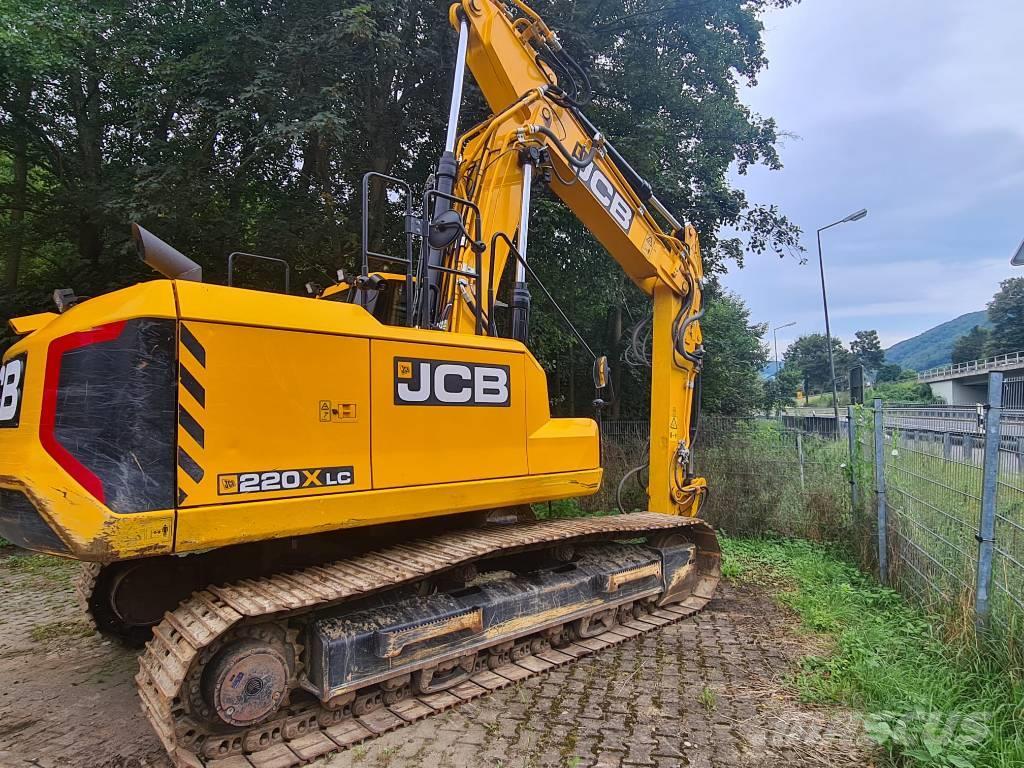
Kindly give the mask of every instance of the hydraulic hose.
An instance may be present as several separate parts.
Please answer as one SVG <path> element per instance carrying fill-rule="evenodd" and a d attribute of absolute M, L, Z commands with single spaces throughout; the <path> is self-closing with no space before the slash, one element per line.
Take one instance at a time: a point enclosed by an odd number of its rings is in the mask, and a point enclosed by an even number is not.
<path fill-rule="evenodd" d="M 538 133 L 545 136 L 551 141 L 567 163 L 578 169 L 584 169 L 592 163 L 604 141 L 603 136 L 599 133 L 593 136 L 591 148 L 583 158 L 575 158 L 565 146 L 557 135 L 547 126 L 534 124 L 528 127 L 529 134 Z"/>

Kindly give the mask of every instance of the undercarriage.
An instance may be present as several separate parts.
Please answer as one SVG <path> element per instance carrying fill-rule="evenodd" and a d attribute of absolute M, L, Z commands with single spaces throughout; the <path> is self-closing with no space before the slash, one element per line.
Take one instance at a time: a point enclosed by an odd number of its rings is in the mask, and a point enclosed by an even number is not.
<path fill-rule="evenodd" d="M 145 711 L 176 765 L 238 767 L 270 765 L 286 767 L 341 749 L 699 611 L 710 599 L 719 578 L 719 550 L 713 531 L 700 520 L 645 513 L 618 516 L 542 521 L 455 531 L 387 547 L 328 564 L 202 590 L 185 601 L 153 628 L 136 678 Z"/>

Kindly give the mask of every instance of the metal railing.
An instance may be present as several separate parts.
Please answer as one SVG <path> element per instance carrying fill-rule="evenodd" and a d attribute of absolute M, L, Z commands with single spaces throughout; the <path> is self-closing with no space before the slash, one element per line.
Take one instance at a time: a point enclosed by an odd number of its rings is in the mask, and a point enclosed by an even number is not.
<path fill-rule="evenodd" d="M 1024 411 L 1024 377 L 1012 377 L 1004 380 L 1003 398 L 1004 408 Z"/>
<path fill-rule="evenodd" d="M 982 373 L 994 370 L 1003 370 L 1007 368 L 1024 367 L 1024 351 L 1019 351 L 982 359 L 932 368 L 918 374 L 917 380 L 922 383 L 935 380 L 977 373 Z"/>

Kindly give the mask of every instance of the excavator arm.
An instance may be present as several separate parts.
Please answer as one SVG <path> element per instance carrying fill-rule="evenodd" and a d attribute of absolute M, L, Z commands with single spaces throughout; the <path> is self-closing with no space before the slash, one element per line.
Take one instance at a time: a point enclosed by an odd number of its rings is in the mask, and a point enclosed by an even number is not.
<path fill-rule="evenodd" d="M 691 448 L 699 398 L 694 396 L 701 368 L 701 261 L 698 237 L 692 226 L 680 224 L 656 198 L 648 185 L 610 145 L 559 83 L 557 69 L 567 71 L 576 65 L 562 52 L 556 36 L 528 6 L 517 0 L 511 8 L 496 0 L 464 0 L 451 6 L 450 21 L 459 33 L 459 55 L 449 123 L 449 148 L 439 167 L 437 179 L 451 178 L 452 204 L 462 215 L 466 237 L 448 249 L 429 249 L 420 274 L 436 293 L 440 324 L 453 332 L 473 333 L 482 327 L 492 329 L 493 297 L 502 275 L 510 261 L 514 272 L 512 336 L 527 342 L 529 302 L 528 277 L 530 188 L 539 174 L 603 245 L 633 282 L 653 300 L 652 343 L 651 437 L 648 492 L 650 510 L 673 514 L 696 514 L 706 487 L 703 479 L 692 476 Z M 469 67 L 491 109 L 492 116 L 454 140 L 460 103 L 463 65 Z M 654 216 L 656 212 L 667 224 L 668 232 Z M 472 276 L 479 270 L 479 292 Z"/>

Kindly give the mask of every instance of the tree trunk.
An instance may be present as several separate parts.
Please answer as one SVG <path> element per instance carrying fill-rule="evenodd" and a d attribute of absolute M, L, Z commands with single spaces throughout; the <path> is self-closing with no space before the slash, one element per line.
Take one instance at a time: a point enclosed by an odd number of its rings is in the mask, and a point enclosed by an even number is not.
<path fill-rule="evenodd" d="M 609 409 L 609 418 L 616 420 L 620 418 L 621 389 L 622 381 L 622 370 L 620 350 L 623 330 L 622 307 L 620 300 L 610 310 L 608 349 L 612 360 L 612 378 L 613 400 Z"/>
<path fill-rule="evenodd" d="M 11 223 L 12 234 L 5 267 L 4 285 L 12 291 L 17 288 L 24 243 L 25 208 L 27 204 L 28 166 L 27 150 L 28 146 L 28 137 L 23 124 L 28 109 L 31 87 L 29 82 L 23 80 L 19 85 L 17 94 L 14 119 L 18 126 L 14 140 L 13 157 L 13 177 Z"/>
<path fill-rule="evenodd" d="M 94 267 L 98 266 L 103 250 L 103 226 L 98 219 L 97 196 L 100 187 L 103 163 L 102 149 L 103 133 L 100 105 L 99 77 L 91 72 L 81 75 L 80 89 L 72 89 L 71 100 L 75 110 L 79 166 L 81 175 L 79 193 L 84 196 L 79 202 L 79 225 L 78 248 L 80 256 Z M 86 63 L 91 65 L 91 56 Z"/>
<path fill-rule="evenodd" d="M 576 378 L 575 359 L 576 353 L 575 338 L 570 335 L 569 342 L 568 358 L 569 366 L 569 393 L 568 400 L 569 404 L 568 415 L 572 417 L 576 416 Z M 569 318 L 576 318 L 576 308 L 575 291 L 570 298 L 570 305 Z"/>

